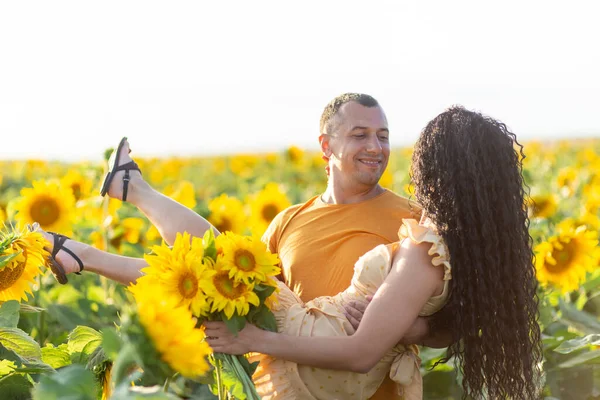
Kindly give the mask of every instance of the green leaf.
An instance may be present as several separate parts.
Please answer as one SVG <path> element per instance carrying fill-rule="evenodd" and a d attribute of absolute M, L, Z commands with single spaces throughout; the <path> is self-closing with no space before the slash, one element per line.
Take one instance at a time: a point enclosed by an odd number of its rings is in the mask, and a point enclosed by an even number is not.
<path fill-rule="evenodd" d="M 0 309 L 0 327 L 9 328 L 16 328 L 18 324 L 20 314 L 19 313 L 20 308 L 19 303 L 15 300 L 11 300 L 5 302 L 1 304 Z"/>
<path fill-rule="evenodd" d="M 271 310 L 269 310 L 264 304 L 258 308 L 251 321 L 255 325 L 261 329 L 270 331 L 275 332 L 277 331 L 277 323 L 274 315 Z"/>
<path fill-rule="evenodd" d="M 573 306 L 561 300 L 559 306 L 562 313 L 562 321 L 571 325 L 582 332 L 589 334 L 600 332 L 600 322 L 592 315 L 584 311 L 578 310 Z"/>
<path fill-rule="evenodd" d="M 75 329 L 79 325 L 87 323 L 82 317 L 78 315 L 75 311 L 68 306 L 59 304 L 50 304 L 47 308 L 48 315 L 50 316 L 52 320 L 56 320 L 61 326 L 65 330 L 71 330 Z"/>
<path fill-rule="evenodd" d="M 42 356 L 42 360 L 53 368 L 56 369 L 61 368 L 67 366 L 71 364 L 71 359 L 67 344 L 64 343 L 59 346 L 55 348 L 52 344 L 48 344 L 43 348 L 41 350 Z"/>
<path fill-rule="evenodd" d="M 18 374 L 14 374 L 0 379 L 0 399 L 21 400 L 27 400 L 31 399 L 30 391 L 32 387 L 32 385 L 25 376 Z"/>
<path fill-rule="evenodd" d="M 238 355 L 236 357 L 239 363 L 243 368 L 245 372 L 249 377 L 253 376 L 259 364 L 259 360 L 252 363 L 249 362 L 248 358 L 243 355 Z"/>
<path fill-rule="evenodd" d="M 85 326 L 78 326 L 69 334 L 68 343 L 68 349 L 73 363 L 86 364 L 90 356 L 102 342 L 102 335 L 97 331 L 92 328 Z"/>
<path fill-rule="evenodd" d="M 235 314 L 231 317 L 233 318 L 227 319 L 223 314 L 223 320 L 230 331 L 232 333 L 236 336 L 237 336 L 238 332 L 242 330 L 244 328 L 246 321 L 246 319 L 236 314 Z"/>
<path fill-rule="evenodd" d="M 600 274 L 597 274 L 599 275 L 585 282 L 582 286 L 584 290 L 589 291 L 593 289 L 598 288 L 600 287 Z"/>
<path fill-rule="evenodd" d="M 588 352 L 583 352 L 568 360 L 558 365 L 558 368 L 571 368 L 578 365 L 590 363 L 590 361 L 600 358 L 600 349 L 595 350 Z"/>
<path fill-rule="evenodd" d="M 12 260 L 19 256 L 22 252 L 22 250 L 19 251 L 15 253 L 3 256 L 0 256 L 0 270 L 7 266 Z"/>
<path fill-rule="evenodd" d="M 115 329 L 106 329 L 102 331 L 102 347 L 108 359 L 112 360 L 116 360 L 121 349 L 123 344 L 121 338 Z"/>
<path fill-rule="evenodd" d="M 254 290 L 259 298 L 262 304 L 268 297 L 272 295 L 276 288 L 273 286 L 261 284 L 255 287 Z"/>
<path fill-rule="evenodd" d="M 25 361 L 35 362 L 41 360 L 41 351 L 38 343 L 23 331 L 17 328 L 0 328 L 0 345 L 11 351 L 12 351 Z"/>
<path fill-rule="evenodd" d="M 71 365 L 62 369 L 55 374 L 41 376 L 39 383 L 34 388 L 32 392 L 33 400 L 95 400 L 98 389 L 96 381 L 92 372 L 79 365 Z"/>
<path fill-rule="evenodd" d="M 202 241 L 204 249 L 204 255 L 216 261 L 217 256 L 217 252 L 214 233 L 212 227 L 205 232 Z"/>
<path fill-rule="evenodd" d="M 86 366 L 87 369 L 93 370 L 98 366 L 109 360 L 108 360 L 104 351 L 102 347 L 98 346 L 90 356 L 88 362 Z"/>
<path fill-rule="evenodd" d="M 47 364 L 41 361 L 36 361 L 32 362 L 26 362 L 23 367 L 18 367 L 15 371 L 20 373 L 35 374 L 53 373 L 56 372 L 54 368 Z"/>
<path fill-rule="evenodd" d="M 12 372 L 16 369 L 16 365 L 13 361 L 4 359 L 0 361 L 0 377 L 6 375 L 10 374 Z"/>
<path fill-rule="evenodd" d="M 600 345 L 600 334 L 592 334 L 581 338 L 568 340 L 561 343 L 554 351 L 563 354 L 568 354 L 579 349 L 586 348 L 591 345 Z"/>

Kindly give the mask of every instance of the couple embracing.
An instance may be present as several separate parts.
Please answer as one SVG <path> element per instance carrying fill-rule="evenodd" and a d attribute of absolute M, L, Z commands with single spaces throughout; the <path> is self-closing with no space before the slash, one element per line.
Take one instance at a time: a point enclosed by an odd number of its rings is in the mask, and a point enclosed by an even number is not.
<path fill-rule="evenodd" d="M 417 345 L 436 347 L 450 346 L 462 369 L 464 394 L 474 398 L 496 398 L 533 399 L 539 397 L 540 330 L 537 321 L 537 289 L 522 170 L 523 149 L 504 123 L 460 107 L 452 107 L 434 118 L 424 128 L 414 148 L 410 173 L 415 192 L 413 201 L 397 195 L 377 184 L 387 165 L 390 152 L 390 134 L 385 112 L 375 99 L 365 94 L 348 93 L 335 98 L 327 105 L 321 118 L 319 142 L 327 163 L 328 183 L 326 191 L 302 204 L 292 206 L 276 216 L 262 238 L 271 252 L 278 253 L 282 269 L 278 304 L 273 310 L 279 327 L 276 334 L 248 325 L 234 338 L 222 322 L 205 323 L 208 340 L 214 351 L 235 354 L 253 353 L 252 358 L 262 361 L 253 379 L 263 399 L 422 399 L 422 385 Z M 157 228 L 166 242 L 172 244 L 178 231 L 201 237 L 207 229 L 214 229 L 205 219 L 150 187 L 129 155 L 129 144 L 123 139 L 112 156 L 101 194 L 128 201 L 140 209 Z M 43 232 L 52 245 L 53 271 L 64 283 L 66 274 L 86 269 L 128 285 L 136 280 L 147 265 L 145 260 L 110 254 L 62 236 Z"/>

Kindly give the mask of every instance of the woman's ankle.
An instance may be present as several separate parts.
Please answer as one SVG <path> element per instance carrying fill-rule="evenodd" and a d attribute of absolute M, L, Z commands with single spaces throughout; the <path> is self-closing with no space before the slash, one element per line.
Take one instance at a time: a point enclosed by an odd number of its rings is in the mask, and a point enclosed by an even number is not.
<path fill-rule="evenodd" d="M 143 209 L 146 201 L 151 197 L 154 196 L 154 192 L 156 192 L 147 182 L 140 178 L 138 179 L 132 179 L 129 183 L 127 202 L 131 203 L 138 208 Z"/>

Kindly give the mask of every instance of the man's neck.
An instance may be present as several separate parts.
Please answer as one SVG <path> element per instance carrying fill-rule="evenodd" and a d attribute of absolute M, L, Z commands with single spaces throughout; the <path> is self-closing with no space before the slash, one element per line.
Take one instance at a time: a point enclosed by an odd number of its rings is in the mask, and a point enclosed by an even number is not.
<path fill-rule="evenodd" d="M 350 190 L 349 188 L 334 187 L 336 186 L 330 182 L 326 190 L 321 196 L 321 200 L 325 203 L 330 204 L 350 204 L 359 203 L 373 198 L 383 193 L 386 190 L 378 184 L 372 187 L 361 189 Z"/>

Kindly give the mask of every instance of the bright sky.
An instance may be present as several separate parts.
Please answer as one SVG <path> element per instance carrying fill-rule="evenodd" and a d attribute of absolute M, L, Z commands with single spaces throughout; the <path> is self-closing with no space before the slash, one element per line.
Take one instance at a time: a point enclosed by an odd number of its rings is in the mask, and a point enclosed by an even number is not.
<path fill-rule="evenodd" d="M 317 149 L 318 120 L 325 104 L 338 94 L 349 91 L 369 93 L 380 101 L 389 118 L 392 146 L 411 145 L 428 121 L 453 103 L 478 110 L 504 121 L 521 139 L 600 136 L 600 37 L 599 10 L 594 1 L 498 1 L 346 1 L 107 1 L 3 1 L 0 6 L 0 158 L 99 159 L 104 149 L 117 144 L 121 136 L 128 136 L 136 155 L 178 155 L 276 150 L 292 145 Z"/>

